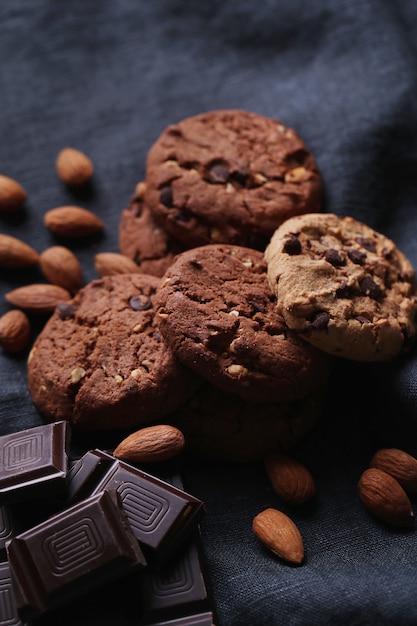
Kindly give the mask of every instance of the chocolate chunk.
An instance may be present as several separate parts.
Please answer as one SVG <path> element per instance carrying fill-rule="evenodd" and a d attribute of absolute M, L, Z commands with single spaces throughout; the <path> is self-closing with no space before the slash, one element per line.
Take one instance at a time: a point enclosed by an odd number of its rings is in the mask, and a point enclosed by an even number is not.
<path fill-rule="evenodd" d="M 30 619 L 47 611 L 55 609 L 80 597 L 106 583 L 132 572 L 137 567 L 144 567 L 146 563 L 136 539 L 132 533 L 115 490 L 106 490 L 70 507 L 12 539 L 7 548 L 11 576 L 19 615 L 24 619 Z"/>
<path fill-rule="evenodd" d="M 173 219 L 178 223 L 188 223 L 192 219 L 190 215 L 184 211 L 178 211 L 173 215 Z"/>
<path fill-rule="evenodd" d="M 366 253 L 364 253 L 360 251 L 353 248 L 351 248 L 347 250 L 347 254 L 349 258 L 353 263 L 361 265 L 363 264 L 367 256 Z"/>
<path fill-rule="evenodd" d="M 353 319 L 356 319 L 358 321 L 362 324 L 369 324 L 372 322 L 369 319 L 363 316 L 357 316 Z"/>
<path fill-rule="evenodd" d="M 230 178 L 237 182 L 240 186 L 245 187 L 247 184 L 250 173 L 249 169 L 247 166 L 243 166 L 238 168 L 232 172 Z"/>
<path fill-rule="evenodd" d="M 59 303 L 56 308 L 59 316 L 61 320 L 65 320 L 73 318 L 77 309 L 77 306 L 70 304 L 63 302 L 65 303 Z"/>
<path fill-rule="evenodd" d="M 284 247 L 283 248 L 284 252 L 290 255 L 296 255 L 300 254 L 302 250 L 302 246 L 300 241 L 296 235 L 290 234 L 284 243 Z"/>
<path fill-rule="evenodd" d="M 142 294 L 137 295 L 133 296 L 129 299 L 129 304 L 133 310 L 137 311 L 141 311 L 148 310 L 152 307 L 152 301 L 146 296 Z"/>
<path fill-rule="evenodd" d="M 161 188 L 159 198 L 161 203 L 170 209 L 173 205 L 173 195 L 172 186 L 168 185 Z"/>
<path fill-rule="evenodd" d="M 363 294 L 371 298 L 376 300 L 382 298 L 382 289 L 370 276 L 366 276 L 360 280 L 359 283 L 360 288 Z"/>
<path fill-rule="evenodd" d="M 340 286 L 336 291 L 336 296 L 339 298 L 349 298 L 351 293 L 351 290 L 346 281 L 343 281 Z"/>
<path fill-rule="evenodd" d="M 2 452 L 2 461 L 0 467 L 0 504 L 12 501 L 33 499 L 41 496 L 45 497 L 64 492 L 66 488 L 68 465 L 67 451 L 69 443 L 69 427 L 67 422 L 61 421 L 36 427 L 0 437 L 0 448 Z"/>
<path fill-rule="evenodd" d="M 107 489 L 116 489 L 134 534 L 139 542 L 148 563 L 158 568 L 171 557 L 190 534 L 204 511 L 203 503 L 189 494 L 129 464 L 119 461 L 111 455 L 99 450 L 92 450 L 79 459 L 71 471 L 68 486 L 69 499 L 73 502 L 89 495 L 95 494 Z"/>
<path fill-rule="evenodd" d="M 376 246 L 374 242 L 370 239 L 365 237 L 356 237 L 356 242 L 361 246 L 372 252 L 376 252 Z"/>
<path fill-rule="evenodd" d="M 346 260 L 343 254 L 339 251 L 335 249 L 331 248 L 330 248 L 326 250 L 324 258 L 328 262 L 332 265 L 336 267 L 345 265 L 346 261 Z"/>
<path fill-rule="evenodd" d="M 327 327 L 330 319 L 330 315 L 326 312 L 325 311 L 321 311 L 317 313 L 316 313 L 314 317 L 310 322 L 310 327 L 315 330 L 325 330 Z"/>
<path fill-rule="evenodd" d="M 223 184 L 227 182 L 229 178 L 229 171 L 228 167 L 226 163 L 215 163 L 210 166 L 207 174 L 207 178 L 210 183 L 217 184 Z"/>

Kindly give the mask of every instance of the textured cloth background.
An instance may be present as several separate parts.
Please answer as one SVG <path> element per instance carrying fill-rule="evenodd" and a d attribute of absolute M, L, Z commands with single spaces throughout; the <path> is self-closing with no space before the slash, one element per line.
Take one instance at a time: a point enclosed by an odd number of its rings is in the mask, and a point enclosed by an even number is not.
<path fill-rule="evenodd" d="M 325 182 L 327 211 L 352 215 L 391 237 L 417 268 L 417 6 L 414 0 L 238 0 L 197 2 L 190 0 L 1 0 L 0 5 L 0 172 L 19 180 L 29 195 L 24 214 L 0 218 L 0 231 L 22 238 L 40 252 L 55 242 L 42 223 L 44 213 L 55 206 L 78 203 L 96 212 L 106 224 L 105 234 L 94 243 L 71 245 L 83 265 L 85 282 L 96 277 L 92 259 L 96 252 L 118 250 L 117 231 L 120 212 L 144 173 L 146 153 L 166 125 L 204 111 L 219 108 L 242 108 L 277 118 L 298 131 L 316 157 Z M 315 504 L 297 511 L 282 507 L 297 522 L 304 539 L 307 559 L 302 567 L 289 567 L 265 552 L 251 531 L 252 517 L 267 506 L 281 506 L 259 465 L 231 466 L 192 459 L 187 461 L 188 487 L 207 504 L 202 536 L 221 626 L 406 625 L 417 625 L 417 531 L 401 532 L 378 523 L 360 505 L 356 485 L 373 452 L 380 446 L 400 446 L 417 455 L 417 351 L 390 364 L 366 365 L 342 362 L 335 369 L 323 424 L 296 451 L 316 477 L 318 494 Z M 0 434 L 43 423 L 27 392 L 25 355 L 10 357 L 0 351 Z M 94 160 L 96 171 L 92 193 L 77 198 L 59 183 L 53 166 L 57 153 L 66 144 L 83 150 Z M 59 624 L 123 624 L 122 614 L 93 607 L 90 615 L 60 616 Z M 9 309 L 3 294 L 18 285 L 40 279 L 38 272 L 0 272 L 0 315 Z"/>

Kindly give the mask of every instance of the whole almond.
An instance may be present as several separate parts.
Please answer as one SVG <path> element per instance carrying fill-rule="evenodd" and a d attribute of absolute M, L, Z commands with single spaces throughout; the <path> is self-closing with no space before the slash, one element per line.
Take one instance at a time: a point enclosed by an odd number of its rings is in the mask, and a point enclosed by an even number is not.
<path fill-rule="evenodd" d="M 358 487 L 360 499 L 367 510 L 380 520 L 390 525 L 409 528 L 413 527 L 414 523 L 414 517 L 412 507 L 409 499 L 406 493 L 397 480 L 383 470 L 372 467 L 364 471 L 360 478 Z"/>
<path fill-rule="evenodd" d="M 52 313 L 57 305 L 62 302 L 65 302 L 71 299 L 71 294 L 66 290 L 58 285 L 46 284 L 33 284 L 17 288 L 5 294 L 6 300 L 11 304 L 16 307 L 30 313 L 48 314 Z"/>
<path fill-rule="evenodd" d="M 58 177 L 67 185 L 71 187 L 80 187 L 86 185 L 91 178 L 94 170 L 93 164 L 89 157 L 79 150 L 70 147 L 66 147 L 61 150 L 58 155 L 55 164 Z"/>
<path fill-rule="evenodd" d="M 9 177 L 0 174 L 0 212 L 12 212 L 21 208 L 27 197 L 27 194 L 23 187 L 15 180 Z"/>
<path fill-rule="evenodd" d="M 377 451 L 371 459 L 370 466 L 383 470 L 395 478 L 400 484 L 406 492 L 413 493 L 417 493 L 417 459 L 404 451 L 396 448 L 385 448 Z"/>
<path fill-rule="evenodd" d="M 86 209 L 76 206 L 62 206 L 47 211 L 44 216 L 44 225 L 55 235 L 66 238 L 76 238 L 94 234 L 100 231 L 104 228 L 103 222 L 92 212 Z"/>
<path fill-rule="evenodd" d="M 72 293 L 77 292 L 81 287 L 83 282 L 82 275 L 82 268 L 77 258 L 73 252 L 64 246 L 51 246 L 42 252 L 40 256 L 40 266 L 46 278 L 52 283 L 60 286 Z"/>
<path fill-rule="evenodd" d="M 6 352 L 16 353 L 25 349 L 29 342 L 31 331 L 31 327 L 30 322 L 26 314 L 22 311 L 18 309 L 14 309 L 7 312 L 0 317 L 0 345 Z"/>
<path fill-rule="evenodd" d="M 96 254 L 94 258 L 94 265 L 96 270 L 100 277 L 111 275 L 134 273 L 139 273 L 140 270 L 136 263 L 131 259 L 121 254 L 108 252 Z"/>
<path fill-rule="evenodd" d="M 146 427 L 136 431 L 121 441 L 114 451 L 114 456 L 124 461 L 136 463 L 158 462 L 169 459 L 181 453 L 185 445 L 185 440 L 181 431 L 175 427 L 163 424 Z"/>
<path fill-rule="evenodd" d="M 256 516 L 253 520 L 252 525 L 252 529 L 257 537 L 268 549 L 281 558 L 293 564 L 301 564 L 304 559 L 304 547 L 302 538 L 299 530 L 293 521 L 285 513 L 273 508 L 267 508 Z"/>
<path fill-rule="evenodd" d="M 15 237 L 0 233 L 0 267 L 10 269 L 19 269 L 28 267 L 36 264 L 39 260 L 39 254 L 32 247 Z"/>
<path fill-rule="evenodd" d="M 295 505 L 300 505 L 305 503 L 311 499 L 315 494 L 315 482 L 309 470 L 302 464 L 293 458 L 285 454 L 279 453 L 274 453 L 267 456 L 264 462 L 265 468 L 273 489 L 278 496 L 285 502 Z"/>

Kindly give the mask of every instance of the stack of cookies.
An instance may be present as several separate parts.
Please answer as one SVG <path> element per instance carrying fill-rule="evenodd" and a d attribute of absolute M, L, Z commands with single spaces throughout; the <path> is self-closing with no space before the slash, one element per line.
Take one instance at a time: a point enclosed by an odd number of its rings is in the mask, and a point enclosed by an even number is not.
<path fill-rule="evenodd" d="M 136 429 L 142 425 L 161 422 L 173 424 L 183 431 L 189 449 L 214 458 L 243 461 L 259 459 L 269 451 L 291 448 L 317 423 L 324 404 L 331 366 L 335 357 L 366 361 L 390 360 L 411 346 L 416 334 L 417 303 L 413 267 L 389 239 L 353 219 L 321 213 L 322 183 L 314 159 L 296 133 L 277 121 L 244 111 L 217 111 L 190 118 L 166 129 L 148 153 L 146 176 L 120 220 L 120 251 L 138 265 L 140 273 L 106 276 L 83 287 L 72 300 L 58 307 L 35 342 L 28 363 L 29 388 L 36 406 L 48 420 L 67 420 L 82 430 Z"/>

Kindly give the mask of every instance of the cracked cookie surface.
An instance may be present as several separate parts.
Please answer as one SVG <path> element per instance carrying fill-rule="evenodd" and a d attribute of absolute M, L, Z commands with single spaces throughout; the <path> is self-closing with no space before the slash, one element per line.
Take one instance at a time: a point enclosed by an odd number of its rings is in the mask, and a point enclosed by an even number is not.
<path fill-rule="evenodd" d="M 163 341 L 155 321 L 155 296 L 160 280 L 156 277 L 139 274 L 102 277 L 89 283 L 70 302 L 59 305 L 35 341 L 28 360 L 28 384 L 34 403 L 42 414 L 49 420 L 67 420 L 84 430 L 125 428 L 155 421 L 177 407 L 193 393 L 196 383 L 194 375 L 180 364 Z"/>
<path fill-rule="evenodd" d="M 188 248 L 211 243 L 233 243 L 263 250 L 273 232 L 282 221 L 294 215 L 321 210 L 322 181 L 314 158 L 296 132 L 277 120 L 242 110 L 217 110 L 190 117 L 166 128 L 148 152 L 146 171 L 146 202 L 161 225 Z"/>
<path fill-rule="evenodd" d="M 416 330 L 417 302 L 414 270 L 410 262 L 389 238 L 351 217 L 317 213 L 290 218 L 276 230 L 265 252 L 270 285 L 277 298 L 278 309 L 288 325 L 310 343 L 330 354 L 357 361 L 386 361 L 409 349 L 415 340 Z"/>
<path fill-rule="evenodd" d="M 188 250 L 178 255 L 163 277 L 158 293 L 158 314 L 160 330 L 166 342 L 182 362 L 212 384 L 228 392 L 235 393 L 246 400 L 258 402 L 287 402 L 304 396 L 313 389 L 327 381 L 330 358 L 306 343 L 288 329 L 277 309 L 275 299 L 268 284 L 263 253 L 256 250 L 228 244 L 210 244 Z"/>

